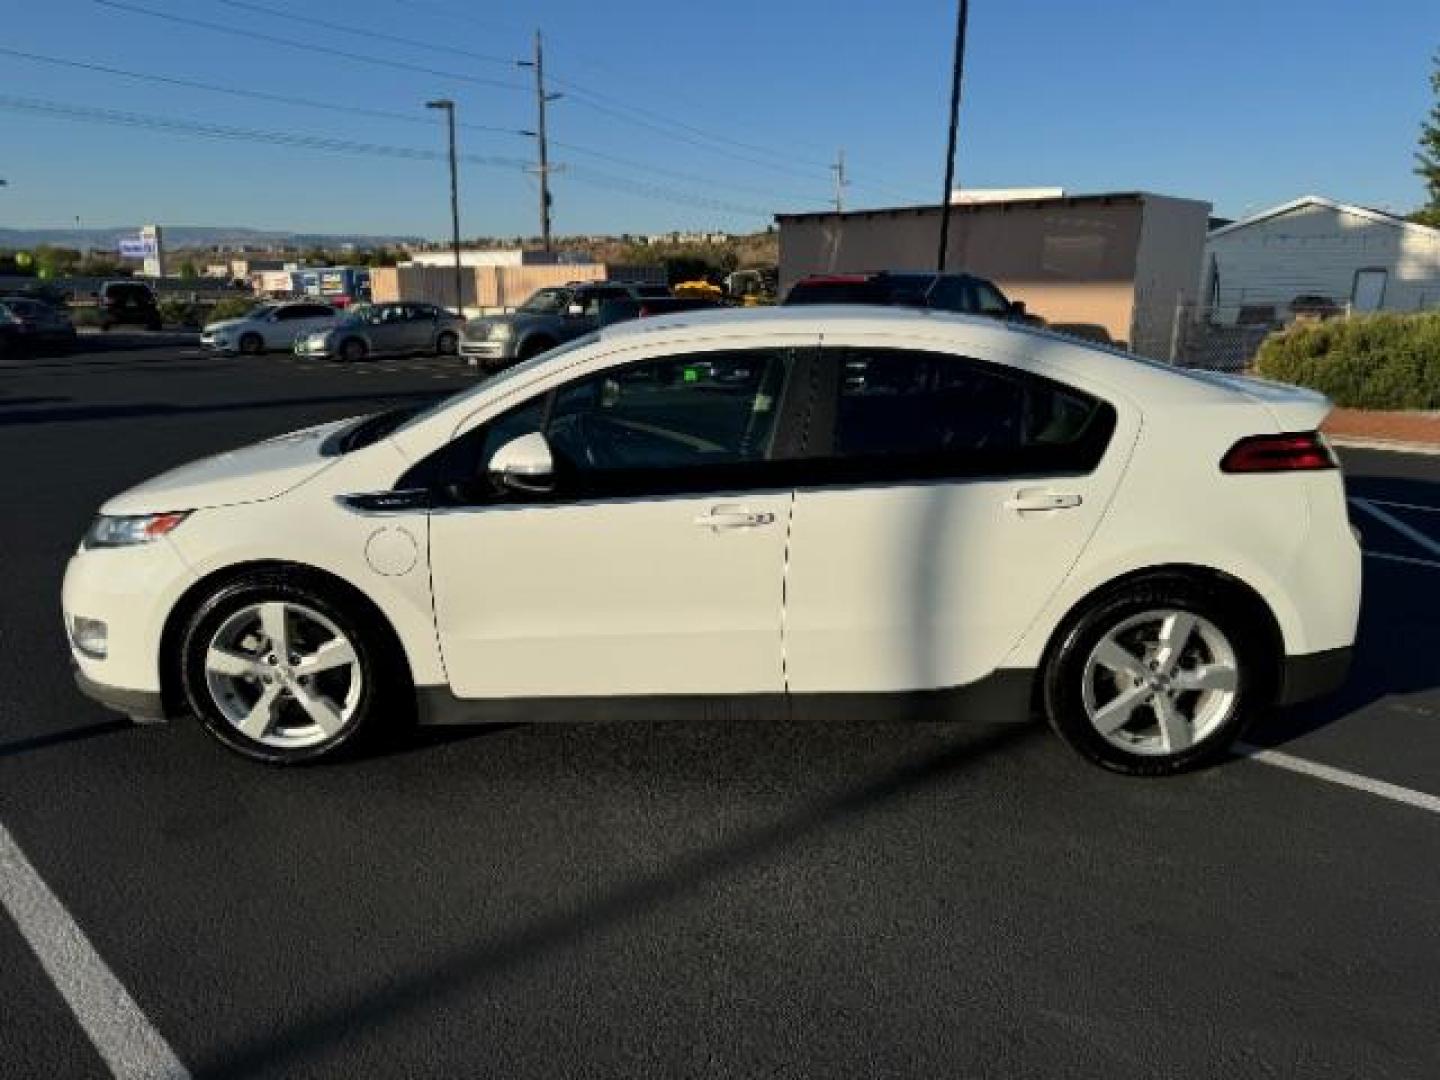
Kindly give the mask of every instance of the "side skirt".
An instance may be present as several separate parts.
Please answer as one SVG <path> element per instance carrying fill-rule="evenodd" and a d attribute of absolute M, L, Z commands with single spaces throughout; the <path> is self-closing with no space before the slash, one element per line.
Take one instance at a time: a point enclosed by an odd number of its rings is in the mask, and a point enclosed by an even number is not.
<path fill-rule="evenodd" d="M 949 722 L 962 721 L 997 723 L 1025 722 L 1031 718 L 1035 672 L 1031 669 L 1001 669 L 972 684 L 935 690 L 864 693 L 840 693 L 696 695 L 658 695 L 461 699 L 446 686 L 417 687 L 418 723 L 432 725 L 698 720 L 726 722 L 804 720 Z"/>

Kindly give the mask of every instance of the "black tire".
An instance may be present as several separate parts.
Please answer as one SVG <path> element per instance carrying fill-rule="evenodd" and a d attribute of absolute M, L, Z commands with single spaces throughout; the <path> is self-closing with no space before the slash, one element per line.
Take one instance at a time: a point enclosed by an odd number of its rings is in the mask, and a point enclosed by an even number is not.
<path fill-rule="evenodd" d="M 159 321 L 147 322 L 146 327 L 147 331 L 152 332 L 160 332 L 163 328 L 163 324 Z"/>
<path fill-rule="evenodd" d="M 459 346 L 459 337 L 455 332 L 445 331 L 437 335 L 435 352 L 437 356 L 452 356 L 457 355 Z"/>
<path fill-rule="evenodd" d="M 1073 750 L 1092 762 L 1113 771 L 1133 776 L 1166 776 L 1205 767 L 1223 759 L 1251 721 L 1270 707 L 1274 699 L 1276 659 L 1265 621 L 1231 590 L 1205 579 L 1166 575 L 1136 579 L 1101 595 L 1063 628 L 1048 655 L 1042 674 L 1043 706 L 1050 725 Z M 1162 608 L 1199 615 L 1221 633 L 1234 652 L 1237 675 L 1235 697 L 1228 714 L 1196 743 L 1175 752 L 1137 753 L 1116 745 L 1096 729 L 1085 706 L 1086 665 L 1100 640 L 1127 621 Z M 1142 706 L 1135 714 L 1140 725 L 1156 715 Z"/>
<path fill-rule="evenodd" d="M 212 736 L 228 749 L 249 759 L 275 765 L 292 765 L 334 758 L 369 744 L 388 721 L 405 722 L 413 715 L 413 687 L 393 634 L 376 613 L 342 589 L 304 572 L 279 569 L 256 571 L 223 584 L 196 609 L 187 622 L 180 639 L 181 680 L 188 705 Z M 353 713 L 341 730 L 319 742 L 301 747 L 279 747 L 250 738 L 228 720 L 207 684 L 205 662 L 213 637 L 227 619 L 248 606 L 267 601 L 281 601 L 306 607 L 332 621 L 352 644 L 361 678 L 361 688 Z"/>
<path fill-rule="evenodd" d="M 238 344 L 239 352 L 243 355 L 252 356 L 261 355 L 266 351 L 264 341 L 260 334 L 252 332 L 247 332 L 240 337 Z"/>
<path fill-rule="evenodd" d="M 339 360 L 346 363 L 353 363 L 362 362 L 368 358 L 368 348 L 363 340 L 356 338 L 347 338 L 340 344 L 337 354 Z"/>
<path fill-rule="evenodd" d="M 99 328 L 102 332 L 107 333 L 112 329 L 113 324 L 108 321 L 102 321 L 99 326 Z"/>
<path fill-rule="evenodd" d="M 529 339 L 522 343 L 517 353 L 517 361 L 523 361 L 528 360 L 554 347 L 556 343 L 551 339 L 543 337 L 538 337 Z"/>

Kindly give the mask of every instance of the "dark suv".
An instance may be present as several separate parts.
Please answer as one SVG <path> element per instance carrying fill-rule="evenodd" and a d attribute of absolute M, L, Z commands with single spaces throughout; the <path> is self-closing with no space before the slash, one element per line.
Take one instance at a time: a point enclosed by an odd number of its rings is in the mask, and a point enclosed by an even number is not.
<path fill-rule="evenodd" d="M 109 331 L 113 326 L 128 325 L 138 325 L 150 330 L 161 330 L 162 323 L 155 295 L 149 286 L 141 282 L 125 281 L 110 281 L 103 284 L 97 294 L 101 330 Z"/>
<path fill-rule="evenodd" d="M 784 299 L 784 305 L 811 304 L 873 304 L 885 306 L 915 307 L 984 315 L 999 319 L 1038 323 L 1043 321 L 1027 314 L 1023 302 L 1009 300 L 992 282 L 974 275 L 915 272 L 880 272 L 868 274 L 812 275 L 797 282 Z"/>
<path fill-rule="evenodd" d="M 667 285 L 606 281 L 602 282 L 580 282 L 540 289 L 513 312 L 473 319 L 466 325 L 460 345 L 461 354 L 488 369 L 499 369 L 529 358 L 598 328 L 602 306 L 608 302 L 667 298 L 671 295 Z"/>

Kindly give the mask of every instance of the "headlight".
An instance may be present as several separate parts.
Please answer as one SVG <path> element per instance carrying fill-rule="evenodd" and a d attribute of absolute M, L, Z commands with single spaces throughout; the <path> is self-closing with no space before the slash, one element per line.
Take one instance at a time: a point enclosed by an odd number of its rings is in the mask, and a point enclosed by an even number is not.
<path fill-rule="evenodd" d="M 189 516 L 189 511 L 146 515 L 116 516 L 101 515 L 97 517 L 85 534 L 83 545 L 86 549 L 118 547 L 147 543 L 171 532 Z"/>
<path fill-rule="evenodd" d="M 493 340 L 506 340 L 512 337 L 513 331 L 512 327 L 508 324 L 504 323 L 495 323 L 490 325 L 489 332 L 489 338 Z"/>

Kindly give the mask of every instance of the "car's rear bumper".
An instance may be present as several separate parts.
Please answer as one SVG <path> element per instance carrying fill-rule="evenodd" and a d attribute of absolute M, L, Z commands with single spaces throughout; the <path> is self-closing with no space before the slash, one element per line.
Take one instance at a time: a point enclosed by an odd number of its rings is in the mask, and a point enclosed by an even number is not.
<path fill-rule="evenodd" d="M 1346 681 L 1353 658 L 1353 647 L 1346 646 L 1309 654 L 1287 656 L 1283 664 L 1277 703 L 1281 705 L 1291 705 L 1321 697 L 1338 689 Z"/>

